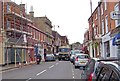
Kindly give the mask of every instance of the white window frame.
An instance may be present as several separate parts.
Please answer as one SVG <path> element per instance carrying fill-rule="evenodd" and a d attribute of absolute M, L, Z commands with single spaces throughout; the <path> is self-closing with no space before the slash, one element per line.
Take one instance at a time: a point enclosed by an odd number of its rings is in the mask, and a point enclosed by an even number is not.
<path fill-rule="evenodd" d="M 105 18 L 105 25 L 106 33 L 110 32 L 109 31 L 108 24 L 108 15 L 106 15 Z"/>
<path fill-rule="evenodd" d="M 11 9 L 9 4 L 8 3 L 6 7 L 7 13 L 11 12 Z"/>
<path fill-rule="evenodd" d="M 96 12 L 95 19 L 96 21 L 98 18 L 98 14 Z"/>
<path fill-rule="evenodd" d="M 104 7 L 106 11 L 107 9 L 107 2 L 108 1 L 104 0 Z"/>
<path fill-rule="evenodd" d="M 11 24 L 9 20 L 7 20 L 6 27 L 7 29 L 11 28 Z"/>
<path fill-rule="evenodd" d="M 98 34 L 96 32 L 96 27 L 94 27 L 94 35 Z"/>
<path fill-rule="evenodd" d="M 106 34 L 105 33 L 104 28 L 104 20 L 102 20 L 102 35 Z"/>
<path fill-rule="evenodd" d="M 101 15 L 103 15 L 103 4 L 101 4 Z"/>
<path fill-rule="evenodd" d="M 114 7 L 114 11 L 119 11 L 119 3 L 117 3 Z M 115 20 L 115 25 L 117 28 L 120 24 L 120 20 Z"/>

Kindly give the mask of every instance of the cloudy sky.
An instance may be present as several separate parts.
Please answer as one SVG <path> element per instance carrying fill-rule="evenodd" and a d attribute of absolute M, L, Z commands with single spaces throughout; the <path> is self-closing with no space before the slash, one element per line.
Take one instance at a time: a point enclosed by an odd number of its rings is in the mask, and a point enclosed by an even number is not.
<path fill-rule="evenodd" d="M 22 2 L 23 3 L 27 5 L 28 6 L 26 8 L 28 13 L 30 10 L 30 6 L 34 6 L 33 7 L 35 13 L 35 17 L 39 17 L 44 16 L 46 15 L 51 21 L 53 26 L 54 24 L 55 26 L 55 30 L 59 32 L 62 35 L 66 35 L 68 38 L 70 43 L 79 42 L 81 42 L 82 44 L 84 37 L 84 33 L 88 27 L 88 18 L 89 18 L 91 13 L 90 10 L 90 0 L 11 0 L 17 3 L 18 4 Z M 95 9 L 99 0 L 92 0 L 93 4 L 93 10 Z M 59 27 L 59 28 L 56 27 L 60 26 Z"/>

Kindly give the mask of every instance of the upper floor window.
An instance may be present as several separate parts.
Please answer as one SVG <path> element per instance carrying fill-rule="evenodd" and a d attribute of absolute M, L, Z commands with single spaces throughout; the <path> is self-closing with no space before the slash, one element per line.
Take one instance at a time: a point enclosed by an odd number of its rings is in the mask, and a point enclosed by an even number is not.
<path fill-rule="evenodd" d="M 105 22 L 106 34 L 108 31 L 108 16 L 106 16 L 105 18 Z"/>
<path fill-rule="evenodd" d="M 101 15 L 103 15 L 103 5 L 101 3 Z"/>
<path fill-rule="evenodd" d="M 96 26 L 94 29 L 94 35 L 96 35 Z"/>
<path fill-rule="evenodd" d="M 6 9 L 7 7 L 6 11 L 7 9 L 7 13 L 10 12 L 11 12 L 10 4 L 9 6 L 8 3 Z"/>
<path fill-rule="evenodd" d="M 6 25 L 6 27 L 7 29 L 11 27 L 11 24 L 9 20 L 7 20 Z"/>
<path fill-rule="evenodd" d="M 107 4 L 106 0 L 104 0 L 104 7 L 106 11 L 107 9 Z"/>
<path fill-rule="evenodd" d="M 104 35 L 104 20 L 102 20 L 102 35 Z"/>
<path fill-rule="evenodd" d="M 98 16 L 96 12 L 95 19 L 95 20 L 98 19 Z"/>
<path fill-rule="evenodd" d="M 115 24 L 117 28 L 120 24 L 120 18 L 119 20 L 115 20 Z M 119 4 L 117 3 L 114 8 L 115 11 L 119 11 Z"/>

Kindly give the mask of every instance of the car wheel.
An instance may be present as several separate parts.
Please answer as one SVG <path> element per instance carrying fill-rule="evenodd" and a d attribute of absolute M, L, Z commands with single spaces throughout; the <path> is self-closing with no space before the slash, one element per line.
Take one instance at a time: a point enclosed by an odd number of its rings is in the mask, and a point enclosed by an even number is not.
<path fill-rule="evenodd" d="M 74 66 L 76 70 L 77 67 L 78 66 Z"/>

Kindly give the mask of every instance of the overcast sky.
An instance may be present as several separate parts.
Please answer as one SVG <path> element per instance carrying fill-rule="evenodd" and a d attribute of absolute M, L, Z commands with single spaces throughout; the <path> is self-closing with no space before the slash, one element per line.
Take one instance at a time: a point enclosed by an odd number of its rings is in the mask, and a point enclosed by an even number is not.
<path fill-rule="evenodd" d="M 34 14 L 35 12 L 35 17 L 39 17 L 44 16 L 46 15 L 51 21 L 53 26 L 54 24 L 56 28 L 54 29 L 60 33 L 60 35 L 66 35 L 68 38 L 70 43 L 78 42 L 83 43 L 84 35 L 85 30 L 86 32 L 86 28 L 88 28 L 88 18 L 89 18 L 91 13 L 90 10 L 90 0 L 11 0 L 14 1 L 18 4 L 22 2 L 23 3 L 27 5 L 27 12 L 31 11 L 30 10 L 30 6 L 33 6 Z M 92 0 L 93 4 L 93 10 L 95 9 L 97 5 L 99 0 Z M 59 26 L 59 28 L 56 27 Z"/>

